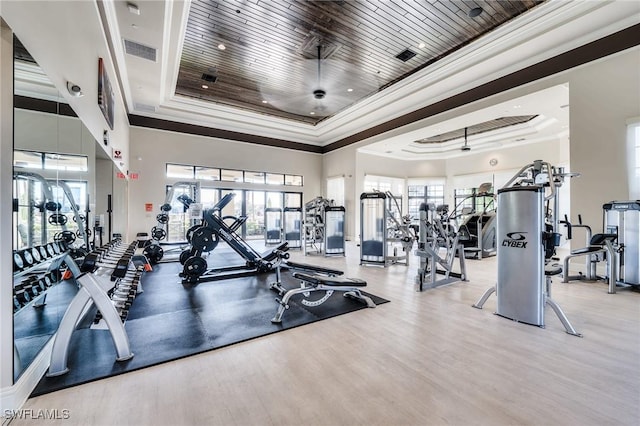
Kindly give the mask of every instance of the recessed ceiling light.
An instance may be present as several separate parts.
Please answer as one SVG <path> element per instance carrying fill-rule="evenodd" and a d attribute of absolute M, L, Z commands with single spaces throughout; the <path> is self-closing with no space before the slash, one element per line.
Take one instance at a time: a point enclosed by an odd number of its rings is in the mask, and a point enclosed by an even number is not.
<path fill-rule="evenodd" d="M 427 45 L 424 43 L 419 43 L 418 48 L 422 49 L 423 48 Z"/>
<path fill-rule="evenodd" d="M 132 29 L 136 30 L 137 28 L 138 30 L 138 26 L 135 24 L 131 24 Z"/>
<path fill-rule="evenodd" d="M 315 113 L 316 112 L 312 111 L 311 110 L 310 115 L 315 115 Z"/>
<path fill-rule="evenodd" d="M 514 105 L 513 107 L 514 109 L 518 109 L 522 108 L 522 105 Z"/>
<path fill-rule="evenodd" d="M 202 84 L 204 85 L 200 86 L 204 89 L 208 89 L 210 87 L 207 85 Z"/>
<path fill-rule="evenodd" d="M 226 49 L 226 46 L 224 44 L 220 43 L 217 47 L 219 48 L 217 49 L 224 50 Z"/>
<path fill-rule="evenodd" d="M 265 104 L 269 102 L 266 100 L 262 100 L 262 104 L 263 103 Z"/>
<path fill-rule="evenodd" d="M 347 92 L 353 92 L 354 89 L 350 88 L 349 89 L 348 87 Z"/>

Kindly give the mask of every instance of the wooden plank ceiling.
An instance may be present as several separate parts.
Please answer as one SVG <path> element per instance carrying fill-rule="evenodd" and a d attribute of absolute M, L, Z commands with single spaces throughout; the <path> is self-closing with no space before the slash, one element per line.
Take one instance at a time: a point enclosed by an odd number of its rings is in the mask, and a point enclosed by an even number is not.
<path fill-rule="evenodd" d="M 193 0 L 189 15 L 176 90 L 176 94 L 306 123 L 314 124 L 401 80 L 543 2 L 545 0 L 407 0 L 363 1 L 241 0 Z M 405 61 L 398 58 L 403 52 L 409 59 Z M 478 16 L 471 16 L 481 10 Z"/>

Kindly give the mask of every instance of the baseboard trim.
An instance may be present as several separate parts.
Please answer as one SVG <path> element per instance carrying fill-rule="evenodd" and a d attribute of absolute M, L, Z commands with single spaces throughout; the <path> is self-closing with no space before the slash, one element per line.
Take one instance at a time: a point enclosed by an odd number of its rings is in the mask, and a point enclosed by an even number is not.
<path fill-rule="evenodd" d="M 12 416 L 6 416 L 7 412 L 13 412 L 21 408 L 46 372 L 49 366 L 51 352 L 54 338 L 49 341 L 13 386 L 0 389 L 0 405 L 2 408 L 1 417 L 2 421 L 1 425 L 6 426 L 12 421 Z"/>

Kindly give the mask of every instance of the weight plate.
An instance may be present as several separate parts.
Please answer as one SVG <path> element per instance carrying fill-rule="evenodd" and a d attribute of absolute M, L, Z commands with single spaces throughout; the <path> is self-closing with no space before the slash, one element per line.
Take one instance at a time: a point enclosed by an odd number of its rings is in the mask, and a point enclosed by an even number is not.
<path fill-rule="evenodd" d="M 14 265 L 15 269 L 19 270 L 23 268 L 24 266 L 24 262 L 21 255 L 19 253 L 15 252 L 14 254 L 13 252 Z"/>
<path fill-rule="evenodd" d="M 191 250 L 187 249 L 189 250 L 186 250 L 182 251 L 179 257 L 179 260 L 180 264 L 184 265 L 187 259 L 192 256 Z"/>
<path fill-rule="evenodd" d="M 218 236 L 214 233 L 212 229 L 202 226 L 193 232 L 191 239 L 191 244 L 196 250 L 200 250 L 204 252 L 208 252 L 212 250 L 217 246 L 218 242 Z"/>
<path fill-rule="evenodd" d="M 172 209 L 171 205 L 167 203 L 168 204 L 164 204 L 160 207 L 163 212 L 168 212 Z"/>
<path fill-rule="evenodd" d="M 45 258 L 49 257 L 46 249 L 45 246 L 40 246 L 39 249 L 41 258 L 43 259 L 47 259 Z"/>
<path fill-rule="evenodd" d="M 58 242 L 51 243 L 54 250 L 55 254 L 59 254 L 61 253 L 61 249 L 58 243 Z"/>
<path fill-rule="evenodd" d="M 53 243 L 48 243 L 46 246 L 47 254 L 48 252 L 49 257 L 51 257 L 55 256 L 56 253 L 54 248 Z"/>
<path fill-rule="evenodd" d="M 192 256 L 185 261 L 183 272 L 190 277 L 198 277 L 202 275 L 206 271 L 207 267 L 207 263 L 205 259 L 199 256 Z"/>
<path fill-rule="evenodd" d="M 163 228 L 156 226 L 154 226 L 151 230 L 151 235 L 154 240 L 159 241 L 163 240 L 166 236 L 166 232 Z"/>
<path fill-rule="evenodd" d="M 49 211 L 54 211 L 52 212 L 58 211 L 62 208 L 61 204 L 53 201 L 50 201 L 45 204 L 45 209 Z"/>
<path fill-rule="evenodd" d="M 150 263 L 156 264 L 163 258 L 164 252 L 161 246 L 153 244 L 148 246 L 143 250 L 143 254 L 146 256 Z"/>
<path fill-rule="evenodd" d="M 190 243 L 191 243 L 191 239 L 194 232 L 203 225 L 194 225 L 187 230 L 186 235 L 186 240 Z"/>
<path fill-rule="evenodd" d="M 35 248 L 32 248 L 31 253 L 33 258 L 36 263 L 40 262 L 42 260 L 40 254 L 39 250 L 37 247 L 33 247 Z"/>
<path fill-rule="evenodd" d="M 157 221 L 161 224 L 165 224 L 169 222 L 169 217 L 167 213 L 161 213 L 156 216 Z"/>
<path fill-rule="evenodd" d="M 22 253 L 23 258 L 27 265 L 32 265 L 34 262 L 34 260 L 29 250 L 24 250 Z"/>
<path fill-rule="evenodd" d="M 55 235 L 54 238 L 57 242 L 62 242 L 68 244 L 72 244 L 76 239 L 76 235 L 72 231 L 66 230 Z"/>

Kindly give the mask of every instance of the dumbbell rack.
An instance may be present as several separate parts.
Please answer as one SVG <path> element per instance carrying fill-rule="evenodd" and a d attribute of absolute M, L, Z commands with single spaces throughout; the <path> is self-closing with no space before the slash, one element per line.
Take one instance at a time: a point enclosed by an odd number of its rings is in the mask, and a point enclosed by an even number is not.
<path fill-rule="evenodd" d="M 125 247 L 117 240 L 87 255 L 80 269 L 84 273 L 77 279 L 80 289 L 69 305 L 61 322 L 53 344 L 49 369 L 47 377 L 63 375 L 69 371 L 67 364 L 70 341 L 78 323 L 83 319 L 94 305 L 101 314 L 97 321 L 103 324 L 110 332 L 117 354 L 116 361 L 130 360 L 134 355 L 130 348 L 128 337 L 124 325 L 129 308 L 136 294 L 142 291 L 139 281 L 141 275 L 148 263 L 143 255 L 135 255 L 136 241 Z M 128 283 L 128 289 L 123 293 Z"/>
<path fill-rule="evenodd" d="M 39 308 L 45 306 L 47 290 L 60 281 L 60 269 L 63 263 L 76 266 L 64 243 L 50 243 L 44 245 L 13 251 L 13 290 L 14 314 L 28 306 Z"/>

